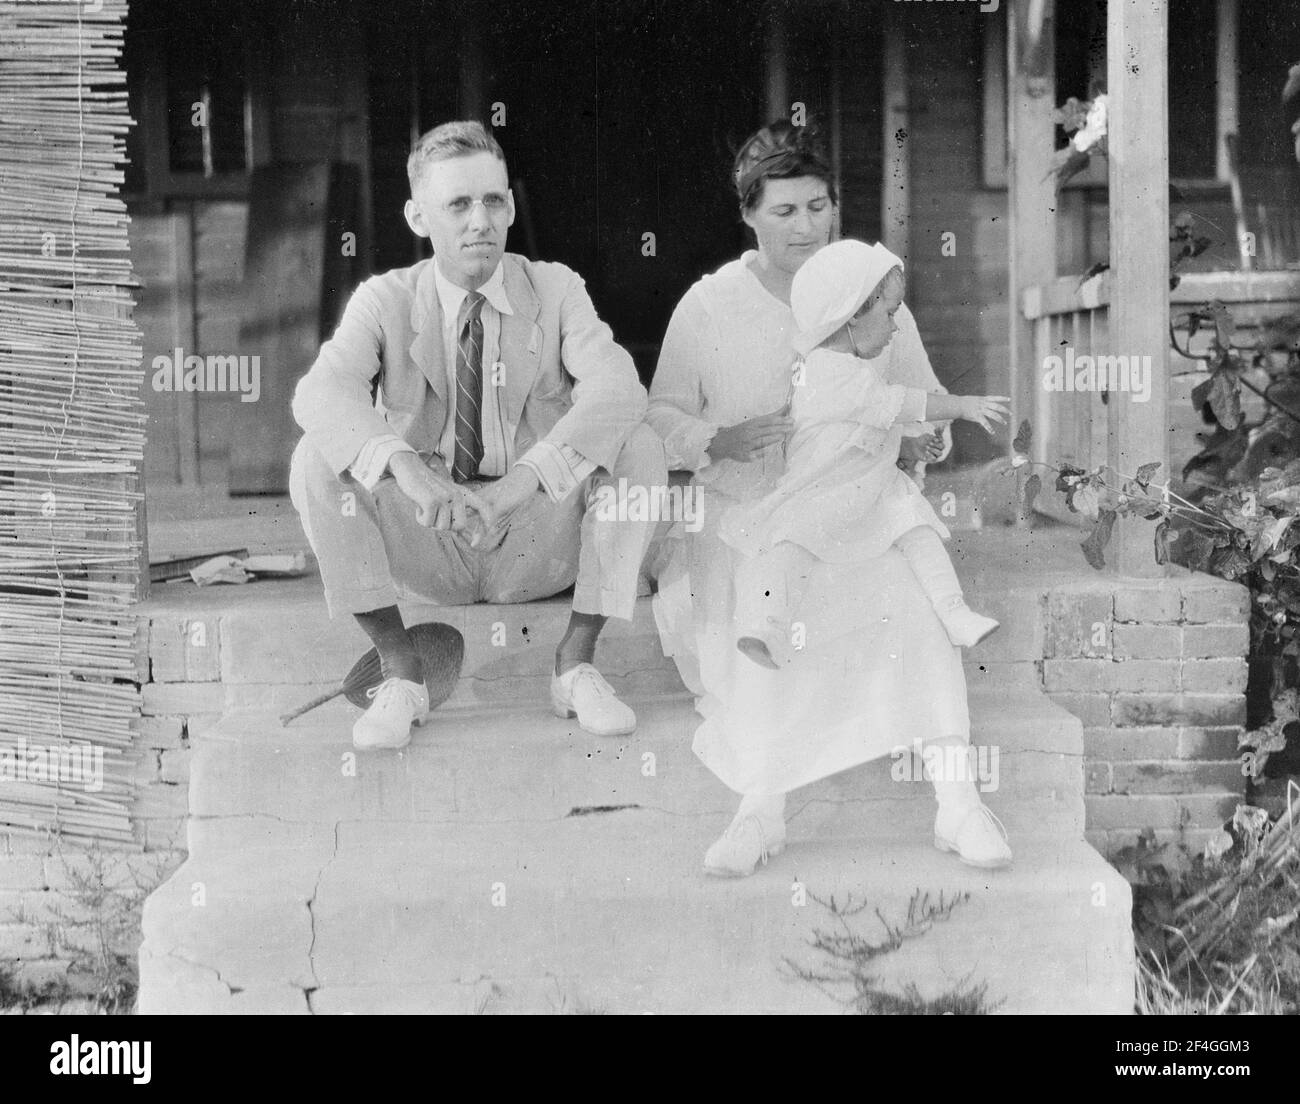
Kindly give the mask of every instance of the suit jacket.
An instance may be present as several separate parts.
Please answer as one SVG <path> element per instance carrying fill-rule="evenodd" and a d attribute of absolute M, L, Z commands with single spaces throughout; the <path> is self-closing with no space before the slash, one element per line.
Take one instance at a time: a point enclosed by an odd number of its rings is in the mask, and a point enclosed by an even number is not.
<path fill-rule="evenodd" d="M 337 474 L 347 470 L 369 438 L 394 432 L 419 452 L 436 452 L 447 417 L 448 374 L 442 335 L 442 312 L 435 286 L 433 259 L 392 271 L 366 280 L 353 295 L 336 330 L 296 388 L 292 407 L 295 420 Z M 566 266 L 505 254 L 502 259 L 504 288 L 515 314 L 501 316 L 499 361 L 504 365 L 505 411 L 515 431 L 515 459 L 540 440 L 567 446 L 608 470 L 630 433 L 643 420 L 648 400 L 630 355 L 614 342 L 611 330 L 597 315 L 580 276 Z M 372 401 L 372 385 L 378 375 L 378 401 Z"/>

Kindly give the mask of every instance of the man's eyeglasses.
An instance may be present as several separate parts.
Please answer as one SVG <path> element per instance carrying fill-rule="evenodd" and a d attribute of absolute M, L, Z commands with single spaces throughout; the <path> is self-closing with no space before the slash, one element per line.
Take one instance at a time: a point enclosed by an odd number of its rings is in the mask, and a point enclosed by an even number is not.
<path fill-rule="evenodd" d="M 481 204 L 489 215 L 497 215 L 505 212 L 508 206 L 508 197 L 499 193 L 490 193 L 478 199 L 472 199 L 467 196 L 458 197 L 441 206 L 448 215 L 459 216 L 465 216 L 470 214 L 476 204 Z"/>

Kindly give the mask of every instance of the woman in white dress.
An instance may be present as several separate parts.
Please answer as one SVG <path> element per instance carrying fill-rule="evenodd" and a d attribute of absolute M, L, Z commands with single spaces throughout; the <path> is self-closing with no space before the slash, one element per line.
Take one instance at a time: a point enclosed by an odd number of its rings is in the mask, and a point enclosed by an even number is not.
<path fill-rule="evenodd" d="M 703 718 L 694 738 L 695 754 L 742 799 L 733 823 L 706 854 L 706 871 L 741 876 L 785 847 L 784 801 L 788 791 L 904 747 L 949 748 L 969 743 L 969 718 L 960 652 L 950 641 L 905 560 L 894 548 L 867 564 L 819 565 L 805 590 L 804 607 L 821 627 L 820 640 L 774 672 L 744 657 L 735 646 L 734 555 L 718 534 L 725 509 L 770 494 L 784 468 L 783 445 L 792 427 L 786 407 L 794 355 L 790 288 L 798 268 L 830 239 L 837 200 L 830 167 L 809 129 L 782 122 L 763 128 L 742 146 L 733 176 L 744 221 L 754 231 L 757 247 L 697 282 L 680 301 L 669 324 L 652 384 L 648 419 L 665 441 L 670 468 L 692 471 L 704 519 L 698 533 L 684 533 L 661 573 L 654 609 L 666 652 L 674 657 Z M 967 773 L 963 780 L 933 776 L 937 800 L 936 841 L 977 866 L 1000 866 L 1011 858 L 1002 833 Z M 875 365 L 885 380 L 941 393 L 906 305 L 893 316 L 899 332 Z M 904 460 L 931 461 L 942 454 L 931 426 L 902 444 Z"/>

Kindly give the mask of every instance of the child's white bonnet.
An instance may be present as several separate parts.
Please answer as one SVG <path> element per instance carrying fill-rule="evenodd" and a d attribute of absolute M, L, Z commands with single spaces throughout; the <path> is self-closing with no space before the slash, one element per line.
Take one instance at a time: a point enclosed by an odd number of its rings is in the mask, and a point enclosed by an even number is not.
<path fill-rule="evenodd" d="M 802 265 L 794 277 L 791 294 L 791 305 L 797 329 L 793 345 L 795 353 L 805 356 L 850 320 L 891 269 L 902 266 L 902 261 L 882 245 L 871 245 L 854 239 L 844 239 L 827 245 L 818 251 Z"/>

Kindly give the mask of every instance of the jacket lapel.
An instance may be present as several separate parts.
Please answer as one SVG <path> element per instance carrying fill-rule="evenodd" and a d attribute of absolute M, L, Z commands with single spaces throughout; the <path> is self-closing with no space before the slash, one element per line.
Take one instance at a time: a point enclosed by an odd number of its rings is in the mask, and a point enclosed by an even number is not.
<path fill-rule="evenodd" d="M 447 370 L 442 333 L 442 313 L 434 278 L 434 261 L 430 260 L 418 278 L 411 313 L 411 326 L 414 336 L 409 351 L 412 360 L 429 382 L 440 404 L 446 408 Z"/>
<path fill-rule="evenodd" d="M 518 426 L 522 418 L 522 412 L 540 366 L 542 333 L 537 321 L 540 313 L 540 302 L 531 283 L 516 260 L 508 255 L 503 258 L 503 277 L 506 294 L 514 314 L 502 316 L 499 359 L 504 366 L 507 415 L 513 425 Z"/>

